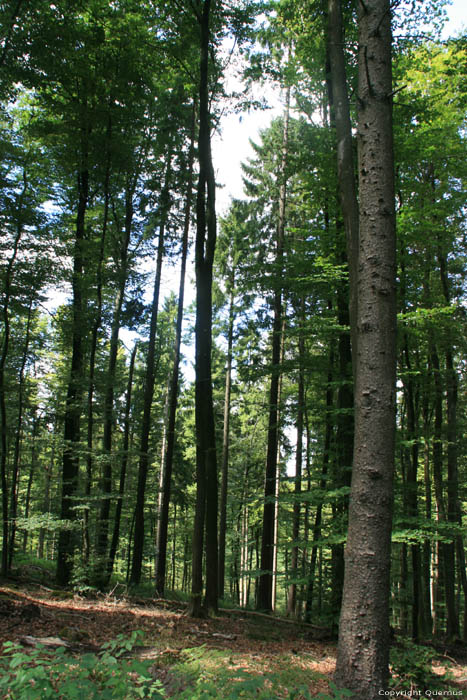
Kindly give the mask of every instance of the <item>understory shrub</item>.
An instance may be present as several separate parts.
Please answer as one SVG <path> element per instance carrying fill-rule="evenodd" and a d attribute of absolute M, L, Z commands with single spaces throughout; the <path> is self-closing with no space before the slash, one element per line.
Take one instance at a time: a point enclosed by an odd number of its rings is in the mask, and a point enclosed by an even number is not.
<path fill-rule="evenodd" d="M 222 664 L 222 653 L 202 646 L 185 650 L 182 654 L 184 660 L 171 668 L 172 676 L 183 680 L 182 686 L 177 692 L 166 690 L 161 680 L 157 679 L 153 660 L 140 661 L 134 658 L 135 646 L 142 638 L 141 631 L 134 631 L 129 639 L 120 634 L 116 639 L 103 644 L 98 653 L 87 653 L 75 656 L 63 647 L 51 649 L 39 644 L 35 647 L 26 649 L 18 643 L 6 642 L 3 647 L 3 655 L 0 659 L 0 697 L 9 700 L 122 700 L 143 699 L 162 700 L 169 697 L 175 700 L 244 700 L 250 699 L 262 700 L 343 700 L 352 696 L 349 691 L 339 690 L 331 683 L 331 694 L 320 693 L 313 697 L 306 686 L 285 690 L 285 684 L 289 679 L 279 673 L 256 674 L 239 669 L 233 672 Z"/>

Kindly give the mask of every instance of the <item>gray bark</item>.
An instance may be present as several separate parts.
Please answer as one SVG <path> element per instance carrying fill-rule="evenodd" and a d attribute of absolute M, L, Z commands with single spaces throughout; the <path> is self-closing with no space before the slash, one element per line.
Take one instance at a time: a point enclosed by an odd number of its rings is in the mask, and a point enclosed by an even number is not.
<path fill-rule="evenodd" d="M 361 700 L 373 700 L 388 685 L 389 633 L 390 547 L 392 518 L 395 425 L 396 337 L 394 169 L 392 134 L 392 87 L 390 6 L 388 0 L 369 0 L 359 5 L 359 78 L 358 101 L 359 192 L 360 196 L 357 335 L 355 402 L 355 443 L 349 513 L 349 527 L 345 558 L 345 572 L 336 673 L 337 686 L 354 691 Z"/>

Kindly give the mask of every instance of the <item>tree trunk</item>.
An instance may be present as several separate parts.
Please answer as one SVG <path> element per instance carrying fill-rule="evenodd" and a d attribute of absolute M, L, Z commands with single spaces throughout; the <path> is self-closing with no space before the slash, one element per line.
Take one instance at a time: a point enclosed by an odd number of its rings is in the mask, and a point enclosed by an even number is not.
<path fill-rule="evenodd" d="M 319 488 L 323 493 L 326 488 L 327 484 L 327 477 L 329 469 L 331 443 L 333 428 L 332 421 L 333 399 L 333 378 L 334 352 L 331 346 L 329 357 L 329 366 L 327 378 L 326 395 L 325 428 L 322 471 L 319 484 Z M 322 510 L 322 503 L 319 503 L 316 510 L 310 561 L 308 576 L 308 583 L 306 596 L 305 619 L 306 622 L 311 622 L 314 592 L 315 574 L 318 551 L 316 543 L 321 538 Z M 307 435 L 309 438 L 309 426 L 307 420 Z"/>
<path fill-rule="evenodd" d="M 25 369 L 28 356 L 32 311 L 32 298 L 29 305 L 27 321 L 25 345 L 19 375 L 18 404 L 18 411 L 15 440 L 11 489 L 10 502 L 10 519 L 11 525 L 9 549 L 9 557 L 8 568 L 10 569 L 12 564 L 16 531 L 16 524 L 18 497 L 18 486 L 20 466 L 21 439 L 23 427 L 24 395 L 24 389 Z"/>
<path fill-rule="evenodd" d="M 261 547 L 261 572 L 258 582 L 258 589 L 257 610 L 271 612 L 273 607 L 274 541 L 275 505 L 278 442 L 279 402 L 280 363 L 281 353 L 282 321 L 282 285 L 278 283 L 274 292 L 271 361 L 271 375 L 269 399 L 268 438 L 265 477 L 262 532 Z M 279 213 L 277 231 L 275 260 L 277 271 L 277 280 L 282 278 L 284 250 L 285 222 L 285 214 L 287 191 L 286 171 L 288 156 L 288 144 L 290 88 L 286 90 L 286 106 L 284 116 L 279 201 Z"/>
<path fill-rule="evenodd" d="M 125 216 L 124 231 L 120 246 L 119 256 L 118 285 L 114 304 L 106 381 L 103 410 L 103 459 L 101 483 L 101 500 L 97 524 L 96 551 L 97 558 L 94 574 L 95 585 L 102 588 L 107 584 L 113 568 L 113 559 L 110 563 L 107 553 L 112 486 L 112 441 L 114 426 L 114 389 L 119 343 L 121 316 L 128 273 L 128 250 L 130 242 L 134 210 L 133 205 L 133 188 L 127 184 L 125 196 Z M 134 357 L 130 362 L 130 375 L 132 375 L 132 364 Z M 128 457 L 123 456 L 122 465 Z M 119 493 L 120 509 L 121 514 L 121 497 Z"/>
<path fill-rule="evenodd" d="M 1 575 L 6 576 L 8 572 L 9 560 L 9 513 L 7 473 L 8 435 L 5 378 L 5 367 L 9 351 L 10 333 L 10 313 L 11 287 L 13 279 L 13 272 L 23 231 L 22 212 L 23 203 L 28 185 L 26 173 L 23 169 L 23 188 L 18 199 L 18 217 L 12 253 L 7 265 L 3 293 L 3 304 L 2 313 L 4 326 L 2 347 L 0 357 L 0 443 L 1 447 L 0 462 L 0 474 L 2 494 L 2 542 Z"/>
<path fill-rule="evenodd" d="M 434 384 L 434 415 L 432 461 L 433 467 L 433 478 L 436 507 L 437 521 L 442 523 L 446 522 L 446 510 L 444 501 L 442 468 L 443 464 L 442 432 L 443 422 L 443 401 L 439 359 L 436 347 L 430 339 L 430 361 L 432 369 Z M 440 589 L 440 582 L 445 580 L 440 568 L 444 567 L 444 544 L 437 540 L 436 545 L 436 574 L 434 578 L 434 585 L 435 591 L 433 596 L 434 616 L 434 623 L 433 634 L 439 634 L 441 630 Z M 445 601 L 451 604 L 455 601 Z"/>
<path fill-rule="evenodd" d="M 351 340 L 348 329 L 349 321 L 348 289 L 340 287 L 337 292 L 337 313 L 339 326 L 338 349 L 339 384 L 337 391 L 337 408 L 335 460 L 334 488 L 350 487 L 354 441 L 354 424 L 353 405 L 354 401 L 353 386 Z M 344 578 L 344 543 L 339 543 L 332 545 L 332 556 L 331 560 L 332 570 L 331 603 L 332 625 L 337 631 L 337 626 L 341 607 Z M 335 505 L 335 515 L 342 535 L 347 531 L 348 509 L 349 504 L 348 496 L 344 494 Z"/>
<path fill-rule="evenodd" d="M 169 179 L 172 153 L 169 148 L 167 159 L 166 180 L 164 188 L 161 194 L 161 216 L 157 254 L 156 270 L 151 308 L 151 316 L 144 386 L 143 411 L 140 439 L 138 479 L 135 509 L 133 555 L 130 577 L 130 585 L 138 585 L 141 578 L 144 542 L 144 513 L 146 482 L 149 465 L 149 439 L 151 424 L 151 411 L 155 380 L 155 363 L 156 341 L 161 276 L 165 242 L 165 228 L 169 206 Z"/>
<path fill-rule="evenodd" d="M 231 383 L 233 344 L 234 306 L 235 269 L 232 267 L 230 283 L 231 287 L 229 311 L 229 321 L 227 343 L 227 359 L 225 375 L 224 410 L 223 435 L 222 456 L 222 473 L 220 497 L 219 543 L 219 597 L 223 598 L 224 594 L 225 578 L 226 523 L 227 517 L 228 470 L 229 466 L 230 413 L 231 395 Z"/>
<path fill-rule="evenodd" d="M 82 148 L 84 168 L 78 173 L 78 205 L 72 279 L 72 347 L 71 368 L 66 401 L 64 421 L 64 442 L 62 476 L 62 487 L 60 519 L 67 522 L 69 526 L 60 531 L 58 544 L 56 578 L 58 583 L 65 586 L 69 584 L 73 567 L 73 557 L 76 544 L 76 532 L 73 528 L 76 520 L 76 513 L 75 509 L 78 490 L 80 427 L 82 411 L 82 403 L 84 372 L 84 360 L 83 337 L 85 330 L 85 306 L 83 296 L 84 246 L 85 236 L 85 219 L 89 196 L 89 173 L 87 169 L 87 147 L 84 143 Z"/>
<path fill-rule="evenodd" d="M 181 262 L 180 276 L 173 364 L 168 393 L 168 415 L 161 469 L 161 492 L 156 544 L 156 561 L 155 588 L 158 596 L 163 597 L 165 586 L 169 509 L 175 440 L 176 418 L 178 395 L 180 352 L 183 316 L 186 266 L 188 247 L 188 239 L 191 215 L 193 166 L 194 154 L 195 104 L 193 110 L 193 119 L 187 175 L 187 183 L 184 226 L 182 241 Z"/>
<path fill-rule="evenodd" d="M 344 38 L 341 0 L 328 0 L 327 48 L 330 84 L 328 89 L 331 109 L 331 124 L 335 127 L 337 140 L 337 162 L 338 190 L 347 243 L 347 256 L 351 280 L 357 280 L 359 237 L 359 212 L 357 196 L 357 189 L 352 141 L 352 132 L 344 49 Z M 358 297 L 356 284 L 351 283 L 349 307 L 353 359 L 355 362 L 357 337 L 357 315 Z"/>
<path fill-rule="evenodd" d="M 345 575 L 336 671 L 337 686 L 355 692 L 361 700 L 374 700 L 388 685 L 389 637 L 390 550 L 392 519 L 395 428 L 396 363 L 396 335 L 394 173 L 392 134 L 392 90 L 390 4 L 388 0 L 368 0 L 359 6 L 359 78 L 358 101 L 359 189 L 360 195 L 357 344 L 355 398 L 355 441 L 349 515 L 349 527 L 345 559 Z"/>
<path fill-rule="evenodd" d="M 137 348 L 137 343 L 134 344 L 130 360 L 128 381 L 127 385 L 124 418 L 124 430 L 120 473 L 118 497 L 115 510 L 113 531 L 107 566 L 107 579 L 109 580 L 112 574 L 114 563 L 119 541 L 121 517 L 123 505 L 123 499 L 125 491 L 125 486 L 127 469 L 129 458 L 130 436 L 130 424 L 132 393 L 134 370 Z"/>
<path fill-rule="evenodd" d="M 428 403 L 429 399 L 426 386 L 423 396 L 422 408 L 423 422 L 424 446 L 424 483 L 425 505 L 425 517 L 429 523 L 432 518 L 432 496 L 430 466 L 430 443 L 431 435 L 429 427 L 430 420 Z M 422 588 L 424 600 L 425 620 L 424 627 L 428 635 L 432 634 L 433 626 L 432 611 L 433 603 L 431 595 L 431 571 L 432 543 L 428 538 L 424 544 L 423 550 L 422 571 Z"/>
<path fill-rule="evenodd" d="M 211 153 L 209 95 L 210 18 L 211 0 L 204 0 L 200 20 L 199 136 L 198 140 L 199 170 L 196 209 L 195 271 L 196 275 L 195 370 L 196 478 L 196 500 L 192 552 L 192 592 L 190 608 L 190 616 L 200 616 L 206 611 L 218 609 L 218 549 L 217 526 L 218 511 L 217 496 L 217 466 L 211 366 L 212 334 L 212 273 L 216 240 L 215 179 Z M 204 612 L 202 608 L 202 575 L 204 528 L 206 523 L 206 586 Z"/>
<path fill-rule="evenodd" d="M 445 351 L 446 373 L 446 404 L 447 424 L 446 428 L 447 446 L 447 520 L 455 525 L 462 525 L 462 515 L 459 502 L 458 487 L 457 409 L 458 399 L 458 378 L 454 364 L 453 351 L 450 339 Z M 461 536 L 455 534 L 452 541 L 445 544 L 445 553 L 446 577 L 445 581 L 447 605 L 447 637 L 451 639 L 460 637 L 459 619 L 456 607 L 452 602 L 455 595 L 455 553 L 457 545 L 458 562 L 462 566 L 464 558 L 463 540 Z M 447 304 L 451 303 L 446 257 L 442 251 L 441 242 L 438 237 L 438 258 L 442 288 L 445 300 Z M 467 580 L 464 563 L 461 575 L 464 597 L 464 607 L 467 607 Z"/>
<path fill-rule="evenodd" d="M 404 487 L 404 503 L 408 520 L 407 526 L 411 529 L 415 529 L 418 516 L 418 475 L 419 449 L 418 388 L 413 370 L 407 328 L 403 329 L 402 354 L 405 365 L 405 371 L 402 377 L 406 410 L 406 439 L 409 443 L 406 476 Z M 413 542 L 410 546 L 412 565 L 412 639 L 416 644 L 419 640 L 420 626 L 424 623 L 422 586 L 421 551 L 420 544 Z M 406 313 L 406 274 L 404 250 L 401 250 L 400 259 L 401 272 L 400 277 L 400 288 L 401 308 L 402 312 Z"/>
<path fill-rule="evenodd" d="M 103 272 L 109 213 L 109 203 L 110 195 L 109 191 L 111 162 L 110 156 L 111 121 L 109 116 L 106 138 L 106 166 L 104 182 L 104 205 L 103 218 L 96 273 L 96 298 L 97 304 L 94 319 L 92 326 L 89 359 L 89 374 L 87 400 L 87 443 L 86 466 L 85 492 L 83 516 L 84 520 L 84 546 L 83 559 L 87 570 L 91 554 L 91 547 L 89 525 L 90 503 L 94 466 L 94 450 L 93 446 L 94 434 L 94 402 L 96 359 L 98 344 L 98 337 L 102 322 L 102 312 Z M 99 567 L 99 552 L 97 552 L 98 564 Z"/>
<path fill-rule="evenodd" d="M 300 322 L 298 345 L 298 361 L 299 365 L 298 372 L 297 411 L 296 425 L 297 437 L 295 459 L 295 473 L 293 519 L 292 538 L 291 572 L 292 580 L 290 585 L 287 606 L 287 615 L 296 615 L 297 593 L 297 583 L 293 579 L 298 578 L 299 548 L 298 543 L 300 532 L 301 502 L 300 504 L 303 455 L 303 423 L 305 396 L 304 371 L 305 353 L 304 328 L 305 318 L 305 302 L 303 297 L 300 304 L 299 322 Z"/>

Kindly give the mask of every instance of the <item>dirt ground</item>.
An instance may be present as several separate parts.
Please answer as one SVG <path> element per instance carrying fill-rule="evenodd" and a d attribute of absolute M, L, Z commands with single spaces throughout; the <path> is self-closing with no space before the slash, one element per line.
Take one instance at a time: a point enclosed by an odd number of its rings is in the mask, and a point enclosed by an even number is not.
<path fill-rule="evenodd" d="M 0 589 L 0 643 L 7 641 L 27 643 L 27 638 L 58 637 L 70 645 L 73 652 L 98 651 L 101 644 L 122 634 L 129 636 L 133 630 L 143 630 L 145 642 L 138 652 L 144 657 L 154 659 L 161 669 L 168 669 L 185 649 L 203 645 L 207 648 L 228 651 L 230 668 L 256 673 L 276 672 L 286 665 L 289 672 L 295 670 L 302 675 L 308 671 L 313 680 L 309 687 L 313 695 L 327 690 L 335 667 L 336 642 L 326 638 L 326 631 L 287 620 L 238 611 L 221 611 L 217 617 L 204 620 L 195 620 L 187 616 L 185 604 L 161 600 L 142 599 L 111 595 L 90 599 L 50 589 L 43 585 L 14 585 L 6 582 Z M 448 661 L 453 679 L 449 687 L 456 689 L 456 697 L 467 697 L 467 655 L 465 647 L 454 648 L 438 648 L 439 656 L 434 665 L 435 672 L 442 673 Z"/>

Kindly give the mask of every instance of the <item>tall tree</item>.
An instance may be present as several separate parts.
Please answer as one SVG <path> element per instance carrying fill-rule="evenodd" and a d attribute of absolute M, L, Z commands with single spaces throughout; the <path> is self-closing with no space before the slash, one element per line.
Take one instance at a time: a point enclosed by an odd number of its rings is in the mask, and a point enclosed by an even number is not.
<path fill-rule="evenodd" d="M 343 597 L 340 624 L 336 678 L 338 686 L 348 688 L 365 700 L 374 700 L 388 683 L 390 554 L 393 494 L 395 418 L 396 342 L 394 167 L 392 127 L 392 56 L 391 13 L 389 0 L 370 0 L 359 6 L 358 20 L 359 38 L 358 110 L 359 186 L 360 211 L 359 236 L 358 287 L 356 379 L 355 388 L 355 439 Z"/>
<path fill-rule="evenodd" d="M 217 520 L 218 516 L 217 465 L 211 363 L 212 333 L 212 279 L 217 230 L 215 202 L 215 180 L 211 150 L 211 119 L 209 101 L 211 32 L 211 0 L 203 0 L 197 13 L 200 31 L 199 116 L 198 150 L 199 168 L 196 208 L 195 270 L 196 276 L 195 369 L 196 470 L 196 505 L 193 540 L 191 616 L 199 616 L 202 611 L 202 570 L 204 531 L 206 522 L 206 586 L 205 605 L 207 609 L 218 609 L 218 551 Z"/>
<path fill-rule="evenodd" d="M 261 573 L 258 586 L 257 609 L 270 612 L 273 608 L 274 543 L 275 519 L 275 505 L 277 470 L 279 422 L 279 400 L 280 366 L 283 310 L 283 297 L 282 280 L 284 260 L 284 242 L 286 223 L 287 180 L 287 163 L 289 155 L 289 130 L 290 86 L 286 90 L 286 101 L 283 126 L 282 148 L 280 168 L 279 208 L 278 214 L 275 259 L 277 280 L 273 298 L 273 321 L 271 345 L 271 375 L 269 397 L 269 419 L 264 494 L 262 538 L 261 543 Z"/>
<path fill-rule="evenodd" d="M 169 147 L 166 157 L 166 170 L 164 187 L 160 197 L 159 218 L 159 232 L 156 263 L 156 269 L 151 306 L 151 312 L 148 349 L 144 385 L 143 416 L 141 426 L 139 468 L 135 510 L 133 540 L 133 555 L 130 579 L 132 586 L 140 583 L 143 557 L 144 541 L 144 511 L 147 476 L 150 462 L 149 447 L 149 440 L 151 424 L 151 414 L 155 380 L 156 339 L 157 335 L 159 303 L 163 257 L 165 252 L 165 235 L 170 203 L 170 182 L 173 156 L 171 147 Z"/>
<path fill-rule="evenodd" d="M 173 364 L 169 382 L 166 433 L 163 449 L 161 468 L 161 485 L 160 504 L 156 540 L 156 564 L 155 587 L 158 595 L 163 597 L 165 588 L 168 523 L 175 441 L 176 418 L 178 399 L 181 346 L 185 288 L 185 277 L 189 243 L 188 239 L 190 227 L 192 200 L 195 130 L 196 102 L 192 109 L 192 122 L 186 174 L 185 208 L 182 241 L 179 287 Z"/>

